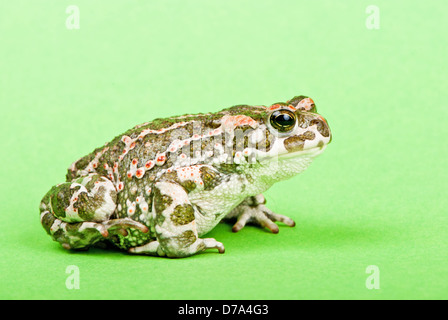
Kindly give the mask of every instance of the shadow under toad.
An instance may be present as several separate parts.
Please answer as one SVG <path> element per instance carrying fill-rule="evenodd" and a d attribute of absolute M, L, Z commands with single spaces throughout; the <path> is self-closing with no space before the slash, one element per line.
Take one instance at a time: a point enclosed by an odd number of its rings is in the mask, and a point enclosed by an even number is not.
<path fill-rule="evenodd" d="M 334 248 L 364 248 L 372 246 L 384 245 L 390 242 L 400 231 L 388 226 L 367 225 L 361 226 L 340 222 L 334 224 L 326 223 L 325 225 L 305 221 L 297 223 L 295 227 L 290 227 L 278 222 L 280 232 L 276 235 L 264 228 L 249 224 L 237 233 L 232 233 L 232 223 L 226 222 L 220 223 L 212 230 L 201 238 L 214 238 L 224 244 L 226 251 L 225 255 L 215 254 L 217 250 L 211 249 L 188 258 L 201 258 L 223 256 L 233 253 L 238 254 L 246 252 L 256 253 L 281 247 L 282 251 L 290 249 L 294 251 L 312 249 L 316 250 Z M 115 255 L 152 257 L 144 254 L 131 254 L 106 242 L 93 246 L 86 250 L 66 250 L 59 244 L 53 241 L 48 237 L 48 244 L 44 246 L 42 242 L 35 239 L 26 242 L 28 246 L 33 246 L 33 250 L 38 250 L 44 253 L 50 251 L 66 254 L 85 256 L 110 256 Z M 39 248 L 35 247 L 39 243 Z"/>

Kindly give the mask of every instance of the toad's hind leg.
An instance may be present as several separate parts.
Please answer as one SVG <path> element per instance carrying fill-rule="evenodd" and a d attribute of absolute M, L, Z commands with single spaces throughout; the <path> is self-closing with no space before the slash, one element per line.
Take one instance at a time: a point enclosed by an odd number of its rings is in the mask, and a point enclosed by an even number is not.
<path fill-rule="evenodd" d="M 151 242 L 143 246 L 131 248 L 129 252 L 137 254 L 145 254 L 172 257 L 185 257 L 190 256 L 210 248 L 218 249 L 219 253 L 224 253 L 224 245 L 212 238 L 207 238 L 203 239 L 199 238 L 195 218 L 195 209 L 188 200 L 188 194 L 182 186 L 174 182 L 168 181 L 162 181 L 155 184 L 154 193 L 154 204 L 155 214 L 154 221 L 157 240 Z"/>
<path fill-rule="evenodd" d="M 147 227 L 129 219 L 110 219 L 116 207 L 117 194 L 113 183 L 104 177 L 97 174 L 93 174 L 55 186 L 45 195 L 40 204 L 41 222 L 44 228 L 52 238 L 62 244 L 65 249 L 85 249 L 98 242 L 104 240 L 112 234 L 126 232 L 126 228 L 136 228 L 146 232 L 148 231 Z"/>

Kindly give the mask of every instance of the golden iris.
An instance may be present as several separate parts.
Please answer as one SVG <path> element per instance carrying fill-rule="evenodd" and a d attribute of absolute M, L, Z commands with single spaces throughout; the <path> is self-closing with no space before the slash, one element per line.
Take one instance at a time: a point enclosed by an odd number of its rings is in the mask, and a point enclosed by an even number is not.
<path fill-rule="evenodd" d="M 270 117 L 270 122 L 272 126 L 272 127 L 281 132 L 287 132 L 293 129 L 295 125 L 296 121 L 296 116 L 294 112 L 284 109 L 285 110 L 280 110 L 274 111 Z"/>

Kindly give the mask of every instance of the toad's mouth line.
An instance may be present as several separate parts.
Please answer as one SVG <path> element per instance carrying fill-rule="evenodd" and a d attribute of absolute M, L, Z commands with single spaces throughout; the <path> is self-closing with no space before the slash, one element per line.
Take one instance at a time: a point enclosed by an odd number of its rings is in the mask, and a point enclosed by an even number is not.
<path fill-rule="evenodd" d="M 317 156 L 323 152 L 326 148 L 327 146 L 325 143 L 323 146 L 319 146 L 315 147 L 309 149 L 296 151 L 283 154 L 279 154 L 274 156 L 267 157 L 260 159 L 261 162 L 265 162 L 275 160 L 273 159 L 283 160 L 287 160 L 297 158 L 307 157 L 311 157 L 313 158 Z"/>
<path fill-rule="evenodd" d="M 313 157 L 318 155 L 324 151 L 326 147 L 326 145 L 322 145 L 324 146 L 319 146 L 304 150 L 301 150 L 284 154 L 278 156 L 278 158 L 283 159 L 295 158 L 303 156 L 313 156 Z"/>

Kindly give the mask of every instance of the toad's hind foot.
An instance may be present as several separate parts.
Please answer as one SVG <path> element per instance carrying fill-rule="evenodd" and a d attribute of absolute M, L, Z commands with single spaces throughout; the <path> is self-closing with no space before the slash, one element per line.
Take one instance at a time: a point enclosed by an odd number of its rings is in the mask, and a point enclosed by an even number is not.
<path fill-rule="evenodd" d="M 243 228 L 248 223 L 252 223 L 268 229 L 273 233 L 279 233 L 279 226 L 274 222 L 281 222 L 291 227 L 295 227 L 295 222 L 287 216 L 276 214 L 265 206 L 265 200 L 264 196 L 260 194 L 246 199 L 226 216 L 226 219 L 237 219 L 236 223 L 232 227 L 232 232 L 237 232 Z"/>

